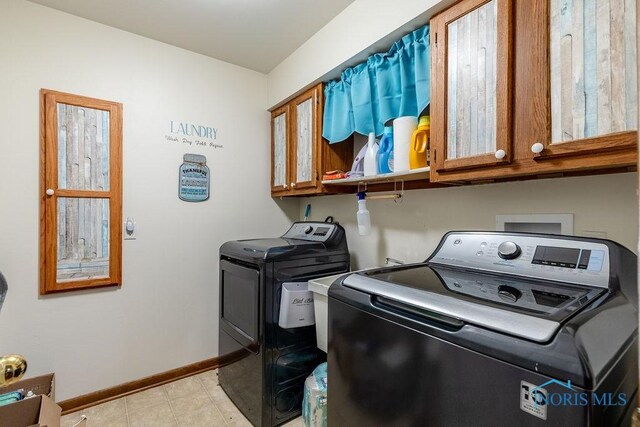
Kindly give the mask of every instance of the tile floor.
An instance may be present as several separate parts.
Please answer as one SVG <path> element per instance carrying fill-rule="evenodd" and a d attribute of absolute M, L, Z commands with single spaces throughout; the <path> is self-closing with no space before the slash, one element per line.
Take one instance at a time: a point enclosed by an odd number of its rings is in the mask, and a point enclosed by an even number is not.
<path fill-rule="evenodd" d="M 252 427 L 251 423 L 244 417 L 227 396 L 218 384 L 217 370 L 211 370 L 185 379 L 147 390 L 64 416 L 60 427 L 72 427 L 79 421 L 82 414 L 87 415 L 87 427 L 128 427 L 147 426 L 162 427 L 166 426 L 195 427 L 201 426 L 222 427 Z M 298 418 L 288 423 L 284 427 L 303 427 L 302 419 Z"/>

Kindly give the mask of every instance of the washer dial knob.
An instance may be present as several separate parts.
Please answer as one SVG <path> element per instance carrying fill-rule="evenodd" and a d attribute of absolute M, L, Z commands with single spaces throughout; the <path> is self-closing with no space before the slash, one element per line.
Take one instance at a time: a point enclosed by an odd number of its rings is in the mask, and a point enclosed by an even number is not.
<path fill-rule="evenodd" d="M 522 296 L 522 293 L 517 289 L 511 286 L 505 285 L 500 285 L 498 288 L 498 294 L 501 299 L 507 302 L 514 303 Z"/>
<path fill-rule="evenodd" d="M 309 225 L 304 228 L 304 233 L 308 235 L 309 234 L 313 231 L 313 227 L 310 225 Z"/>
<path fill-rule="evenodd" d="M 516 258 L 520 256 L 522 252 L 520 247 L 515 243 L 511 241 L 505 241 L 500 244 L 498 248 L 498 254 L 500 258 L 508 260 Z"/>

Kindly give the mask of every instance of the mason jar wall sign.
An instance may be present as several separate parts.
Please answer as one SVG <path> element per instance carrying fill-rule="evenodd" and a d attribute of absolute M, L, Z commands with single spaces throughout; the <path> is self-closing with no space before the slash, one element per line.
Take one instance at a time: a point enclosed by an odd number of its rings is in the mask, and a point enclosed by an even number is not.
<path fill-rule="evenodd" d="M 206 165 L 206 156 L 202 155 L 186 153 L 183 157 L 183 163 L 179 169 L 179 198 L 184 201 L 191 202 L 200 202 L 209 199 L 210 179 L 209 169 Z"/>

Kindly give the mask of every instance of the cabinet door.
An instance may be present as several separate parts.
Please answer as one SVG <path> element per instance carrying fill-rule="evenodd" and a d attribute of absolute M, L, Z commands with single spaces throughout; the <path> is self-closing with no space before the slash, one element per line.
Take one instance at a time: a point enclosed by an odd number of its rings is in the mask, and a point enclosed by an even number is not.
<path fill-rule="evenodd" d="M 432 42 L 432 51 L 436 54 L 432 64 L 432 87 L 433 99 L 431 103 L 432 143 L 432 179 L 437 180 L 446 180 L 446 172 L 474 168 L 491 166 L 509 163 L 512 157 L 511 123 L 512 59 L 511 50 L 512 0 L 463 0 L 431 20 L 431 27 L 435 32 Z"/>
<path fill-rule="evenodd" d="M 315 87 L 310 90 L 297 97 L 291 104 L 292 113 L 291 154 L 291 181 L 290 185 L 292 190 L 315 188 L 318 182 L 318 171 L 317 160 L 318 142 L 320 138 L 319 117 L 319 110 L 318 87 Z"/>
<path fill-rule="evenodd" d="M 291 118 L 289 105 L 287 104 L 273 111 L 271 120 L 272 146 L 271 189 L 272 193 L 282 193 L 288 191 L 289 187 L 289 153 L 290 119 Z"/>
<path fill-rule="evenodd" d="M 537 147 L 531 146 L 535 160 L 610 151 L 635 147 L 637 123 L 637 93 L 638 89 L 636 63 L 637 49 L 635 40 L 636 30 L 636 0 L 549 0 L 550 36 L 550 93 L 551 133 L 549 141 L 538 141 Z"/>

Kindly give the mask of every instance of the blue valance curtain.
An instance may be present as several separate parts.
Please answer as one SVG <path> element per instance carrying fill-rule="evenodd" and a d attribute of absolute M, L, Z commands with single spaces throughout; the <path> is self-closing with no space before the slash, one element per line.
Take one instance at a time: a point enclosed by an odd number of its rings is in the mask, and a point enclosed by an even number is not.
<path fill-rule="evenodd" d="M 393 45 L 388 53 L 372 55 L 363 63 L 343 71 L 339 80 L 329 82 L 325 88 L 325 103 L 323 119 L 323 137 L 331 143 L 342 141 L 355 132 L 366 135 L 373 131 L 377 135 L 382 135 L 385 122 L 401 116 L 418 116 L 430 102 L 430 63 L 429 26 L 425 26 L 403 37 Z"/>

